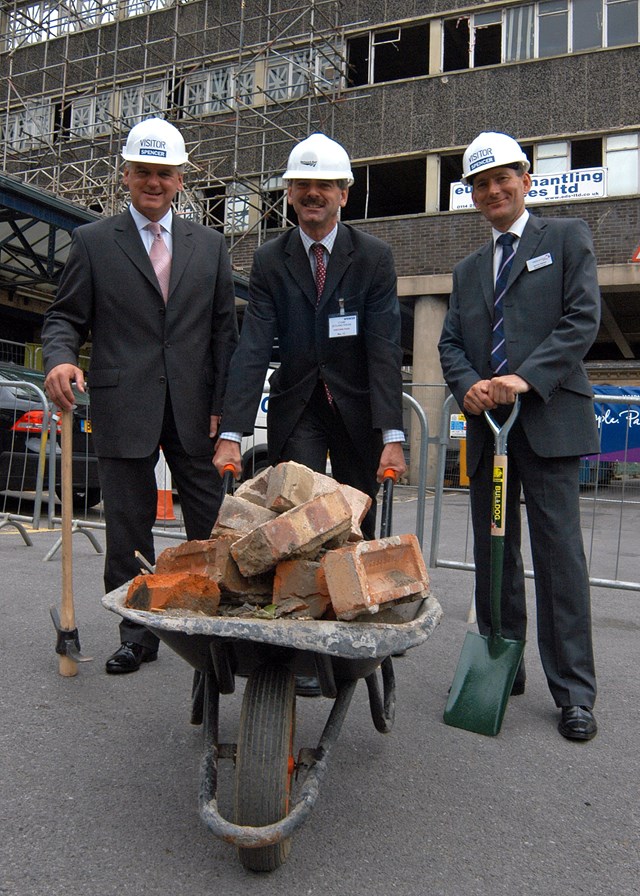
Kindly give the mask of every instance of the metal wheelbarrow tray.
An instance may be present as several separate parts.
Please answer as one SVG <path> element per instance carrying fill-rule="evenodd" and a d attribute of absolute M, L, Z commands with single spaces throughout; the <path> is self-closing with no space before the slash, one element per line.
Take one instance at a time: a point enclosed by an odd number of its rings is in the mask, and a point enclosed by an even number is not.
<path fill-rule="evenodd" d="M 125 608 L 127 584 L 103 597 L 104 606 L 130 620 L 145 625 L 195 669 L 191 722 L 203 725 L 205 751 L 201 765 L 199 805 L 201 816 L 213 833 L 238 847 L 240 861 L 248 870 L 271 871 L 283 863 L 289 853 L 292 833 L 305 822 L 314 807 L 331 750 L 336 742 L 358 680 L 365 678 L 374 728 L 385 734 L 392 729 L 395 712 L 395 682 L 391 655 L 401 653 L 426 641 L 443 616 L 438 600 L 428 595 L 415 602 L 384 609 L 367 621 L 349 621 L 207 617 L 194 614 L 168 615 Z M 296 675 L 317 677 L 323 696 L 334 700 L 317 748 L 302 748 L 296 758 L 293 754 L 295 725 Z M 236 675 L 247 677 L 236 744 L 225 744 L 218 741 L 219 695 L 234 692 Z M 218 759 L 235 760 L 235 821 L 229 821 L 220 814 L 217 802 Z M 382 674 L 382 693 L 378 683 L 378 668 Z M 297 782 L 295 799 L 292 792 L 294 776 Z"/>

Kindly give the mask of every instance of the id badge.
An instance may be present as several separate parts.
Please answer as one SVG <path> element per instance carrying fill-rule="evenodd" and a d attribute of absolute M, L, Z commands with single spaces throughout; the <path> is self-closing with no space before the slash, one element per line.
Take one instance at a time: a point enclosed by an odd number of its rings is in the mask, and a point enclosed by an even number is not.
<path fill-rule="evenodd" d="M 357 313 L 345 313 L 344 306 L 345 302 L 344 298 L 339 298 L 338 302 L 339 306 L 339 314 L 329 315 L 328 319 L 329 323 L 329 338 L 338 338 L 358 335 L 358 317 Z"/>
<path fill-rule="evenodd" d="M 349 314 L 341 313 L 337 314 L 329 315 L 328 319 L 329 323 L 329 338 L 338 338 L 358 335 L 358 317 L 357 313 L 351 313 Z"/>

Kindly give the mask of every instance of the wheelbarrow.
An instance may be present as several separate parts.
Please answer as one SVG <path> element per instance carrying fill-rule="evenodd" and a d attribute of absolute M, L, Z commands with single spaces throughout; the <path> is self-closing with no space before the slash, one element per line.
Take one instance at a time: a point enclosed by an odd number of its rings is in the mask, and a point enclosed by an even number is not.
<path fill-rule="evenodd" d="M 199 810 L 203 820 L 215 835 L 237 847 L 242 866 L 255 872 L 277 869 L 289 856 L 292 835 L 309 818 L 358 681 L 365 679 L 373 723 L 377 731 L 387 734 L 393 726 L 395 713 L 395 682 L 392 657 L 424 642 L 439 623 L 443 612 L 434 596 L 424 595 L 417 601 L 384 609 L 367 621 L 349 621 L 207 617 L 190 613 L 174 616 L 125 608 L 127 584 L 104 596 L 103 605 L 129 620 L 146 626 L 195 669 L 190 722 L 203 725 L 204 751 L 200 774 Z M 334 701 L 317 746 L 293 752 L 296 723 L 296 675 L 317 677 L 323 697 Z M 247 678 L 235 743 L 219 742 L 219 696 L 234 693 L 237 676 Z M 231 759 L 235 764 L 235 820 L 224 818 L 218 807 L 218 760 Z M 382 527 L 390 523 L 391 489 L 387 480 L 384 493 Z"/>

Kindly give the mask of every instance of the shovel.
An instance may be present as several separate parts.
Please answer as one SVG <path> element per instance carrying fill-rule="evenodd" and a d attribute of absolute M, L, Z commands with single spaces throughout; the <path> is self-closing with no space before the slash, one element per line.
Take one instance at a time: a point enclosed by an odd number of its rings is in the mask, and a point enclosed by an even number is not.
<path fill-rule="evenodd" d="M 507 436 L 519 412 L 519 400 L 517 396 L 513 408 L 503 427 L 498 427 L 489 413 L 485 411 L 485 417 L 494 434 L 495 443 L 494 456 L 491 544 L 491 571 L 490 575 L 491 593 L 491 634 L 485 635 L 473 632 L 467 632 L 444 713 L 444 720 L 447 725 L 494 737 L 499 733 L 515 677 L 523 655 L 525 644 L 524 640 L 505 639 L 501 633 L 501 590 L 503 569 L 507 479 Z"/>
<path fill-rule="evenodd" d="M 62 594 L 60 614 L 56 607 L 51 607 L 50 611 L 52 620 L 57 633 L 56 652 L 59 656 L 59 674 L 65 677 L 74 677 L 77 673 L 77 662 L 88 662 L 91 658 L 82 655 L 78 633 L 75 622 L 72 576 L 72 447 L 73 410 L 62 411 L 61 451 L 62 509 Z"/>

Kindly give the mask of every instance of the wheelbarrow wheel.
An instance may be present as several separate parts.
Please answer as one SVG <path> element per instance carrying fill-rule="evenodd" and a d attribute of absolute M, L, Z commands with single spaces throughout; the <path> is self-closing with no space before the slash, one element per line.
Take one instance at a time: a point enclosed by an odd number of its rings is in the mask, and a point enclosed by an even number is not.
<path fill-rule="evenodd" d="M 293 674 L 282 666 L 266 665 L 253 670 L 246 684 L 240 719 L 237 748 L 235 786 L 235 816 L 237 825 L 262 826 L 280 821 L 288 814 L 294 765 L 293 746 L 295 723 L 295 682 Z M 287 860 L 291 845 L 291 837 L 274 844 L 257 847 L 238 847 L 239 859 L 246 869 L 256 871 L 273 871 Z"/>

